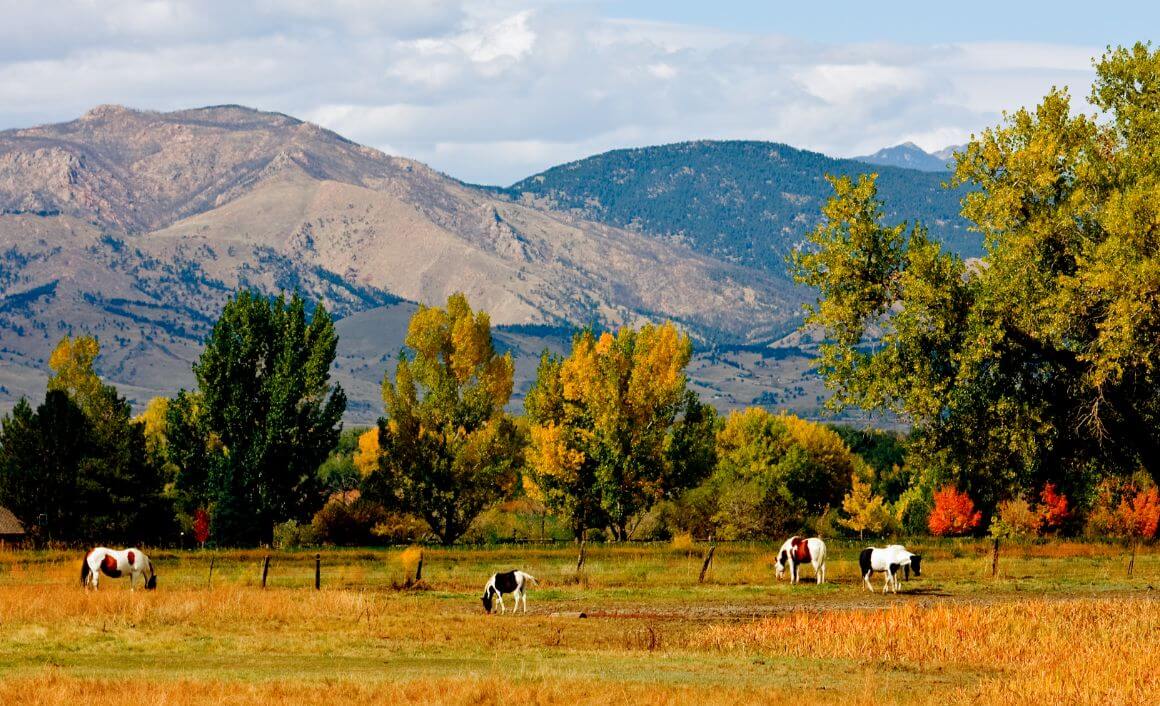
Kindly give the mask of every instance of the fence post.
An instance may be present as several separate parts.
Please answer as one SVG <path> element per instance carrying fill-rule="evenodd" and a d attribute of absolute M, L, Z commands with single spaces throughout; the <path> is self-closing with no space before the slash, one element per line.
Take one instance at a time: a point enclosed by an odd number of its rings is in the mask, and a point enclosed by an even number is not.
<path fill-rule="evenodd" d="M 207 583 L 207 589 L 212 588 L 212 578 L 216 556 L 211 556 L 211 562 L 209 568 Z"/>
<path fill-rule="evenodd" d="M 315 589 L 320 591 L 321 558 L 320 553 L 316 553 L 315 578 Z"/>
<path fill-rule="evenodd" d="M 416 584 L 420 582 L 422 578 L 422 574 L 424 555 L 422 551 L 420 553 L 416 568 L 415 581 Z"/>
<path fill-rule="evenodd" d="M 261 581 L 261 587 L 265 590 L 267 584 L 267 580 L 270 562 L 270 555 L 265 555 L 263 562 L 262 576 Z"/>
<path fill-rule="evenodd" d="M 991 572 L 991 577 L 993 578 L 997 577 L 999 568 L 1000 544 L 1000 538 L 994 538 L 992 563 Z"/>
<path fill-rule="evenodd" d="M 581 536 L 576 571 L 579 575 L 583 567 L 585 561 L 586 545 L 586 529 Z"/>
<path fill-rule="evenodd" d="M 708 551 L 705 556 L 698 580 L 699 583 L 703 583 L 707 572 L 709 568 L 715 552 L 715 545 L 711 544 Z"/>

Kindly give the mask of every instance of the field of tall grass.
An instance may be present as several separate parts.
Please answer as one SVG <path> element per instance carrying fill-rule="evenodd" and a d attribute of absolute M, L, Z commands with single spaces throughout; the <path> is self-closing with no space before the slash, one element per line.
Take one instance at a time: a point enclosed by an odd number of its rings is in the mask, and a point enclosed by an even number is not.
<path fill-rule="evenodd" d="M 999 578 L 990 577 L 990 546 L 983 542 L 961 541 L 922 545 L 924 577 L 907 582 L 899 596 L 866 593 L 856 572 L 857 545 L 832 542 L 828 584 L 791 586 L 773 579 L 774 545 L 720 544 L 704 583 L 698 583 L 704 547 L 686 542 L 656 545 L 600 545 L 589 547 L 584 573 L 576 575 L 576 549 L 572 545 L 423 549 L 423 581 L 411 587 L 417 550 L 334 550 L 322 552 L 322 591 L 313 591 L 314 551 L 273 553 L 267 589 L 259 587 L 264 551 L 152 552 L 160 578 L 158 591 L 128 591 L 124 581 L 103 581 L 101 591 L 89 594 L 80 588 L 78 552 L 0 552 L 0 699 L 14 703 L 257 703 L 511 703 L 730 703 L 787 699 L 860 703 L 1149 703 L 1160 688 L 1160 603 L 1154 588 L 1160 579 L 1160 552 L 1148 548 L 1137 559 L 1133 576 L 1126 576 L 1127 553 L 1117 545 L 1056 542 L 1005 547 Z M 526 616 L 484 616 L 478 597 L 490 572 L 520 567 L 539 577 Z"/>

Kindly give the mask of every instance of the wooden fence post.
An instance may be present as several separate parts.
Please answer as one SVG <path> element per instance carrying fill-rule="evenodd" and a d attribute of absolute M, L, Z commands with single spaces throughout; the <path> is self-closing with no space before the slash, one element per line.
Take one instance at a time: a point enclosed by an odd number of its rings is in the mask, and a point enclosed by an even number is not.
<path fill-rule="evenodd" d="M 707 553 L 706 553 L 699 577 L 699 583 L 703 583 L 704 579 L 712 561 L 715 550 L 715 545 L 711 544 Z"/>
<path fill-rule="evenodd" d="M 586 556 L 586 529 L 581 536 L 576 571 L 579 575 L 583 567 Z"/>
<path fill-rule="evenodd" d="M 262 576 L 261 581 L 261 586 L 264 590 L 267 584 L 267 580 L 270 563 L 270 555 L 265 555 L 263 562 Z"/>
<path fill-rule="evenodd" d="M 209 568 L 207 583 L 207 589 L 212 588 L 212 578 L 216 557 L 217 556 L 211 556 L 211 562 Z"/>
<path fill-rule="evenodd" d="M 320 591 L 321 561 L 320 553 L 316 553 L 315 578 L 315 589 Z"/>
<path fill-rule="evenodd" d="M 991 572 L 991 577 L 993 578 L 997 577 L 999 568 L 1000 540 L 997 536 L 994 540 L 993 549 L 993 554 Z"/>
<path fill-rule="evenodd" d="M 422 574 L 424 555 L 421 550 L 420 553 L 417 564 L 416 568 L 415 581 L 416 584 L 420 582 L 422 578 Z"/>

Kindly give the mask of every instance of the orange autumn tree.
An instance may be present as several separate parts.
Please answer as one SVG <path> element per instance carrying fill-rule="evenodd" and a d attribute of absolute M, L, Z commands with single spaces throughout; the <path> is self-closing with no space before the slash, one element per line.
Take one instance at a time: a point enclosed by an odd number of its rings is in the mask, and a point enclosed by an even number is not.
<path fill-rule="evenodd" d="M 574 338 L 571 353 L 565 358 L 545 353 L 525 402 L 530 439 L 527 455 L 527 477 L 532 495 L 569 516 L 578 535 L 588 528 L 610 526 L 618 539 L 627 539 L 632 521 L 676 486 L 694 483 L 710 464 L 699 454 L 673 450 L 690 448 L 688 428 L 708 429 L 708 439 L 712 433 L 712 416 L 688 389 L 684 370 L 691 357 L 691 340 L 670 323 L 633 329 L 625 326 L 615 334 L 583 331 Z"/>
<path fill-rule="evenodd" d="M 928 521 L 928 528 L 934 536 L 961 536 L 973 531 L 981 522 L 981 512 L 975 510 L 974 503 L 966 493 L 958 491 L 954 486 L 949 485 L 934 493 L 934 506 Z"/>
<path fill-rule="evenodd" d="M 1072 516 L 1069 507 L 1069 501 L 1065 495 L 1058 493 L 1054 484 L 1049 481 L 1044 487 L 1040 496 L 1040 503 L 1037 509 L 1040 517 L 1040 531 L 1045 532 L 1057 530 Z"/>
<path fill-rule="evenodd" d="M 1147 488 L 1140 488 L 1133 494 L 1124 493 L 1115 514 L 1120 533 L 1125 537 L 1136 541 L 1153 539 L 1160 528 L 1160 492 L 1155 485 Z"/>

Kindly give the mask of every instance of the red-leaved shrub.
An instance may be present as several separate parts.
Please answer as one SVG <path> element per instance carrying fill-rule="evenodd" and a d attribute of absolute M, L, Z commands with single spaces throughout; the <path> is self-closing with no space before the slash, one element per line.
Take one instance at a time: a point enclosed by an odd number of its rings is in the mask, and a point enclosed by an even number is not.
<path fill-rule="evenodd" d="M 960 492 L 954 487 L 949 485 L 934 493 L 934 506 L 928 521 L 928 528 L 934 536 L 959 536 L 969 533 L 977 527 L 981 520 L 981 512 L 975 510 L 974 503 L 965 492 Z"/>

